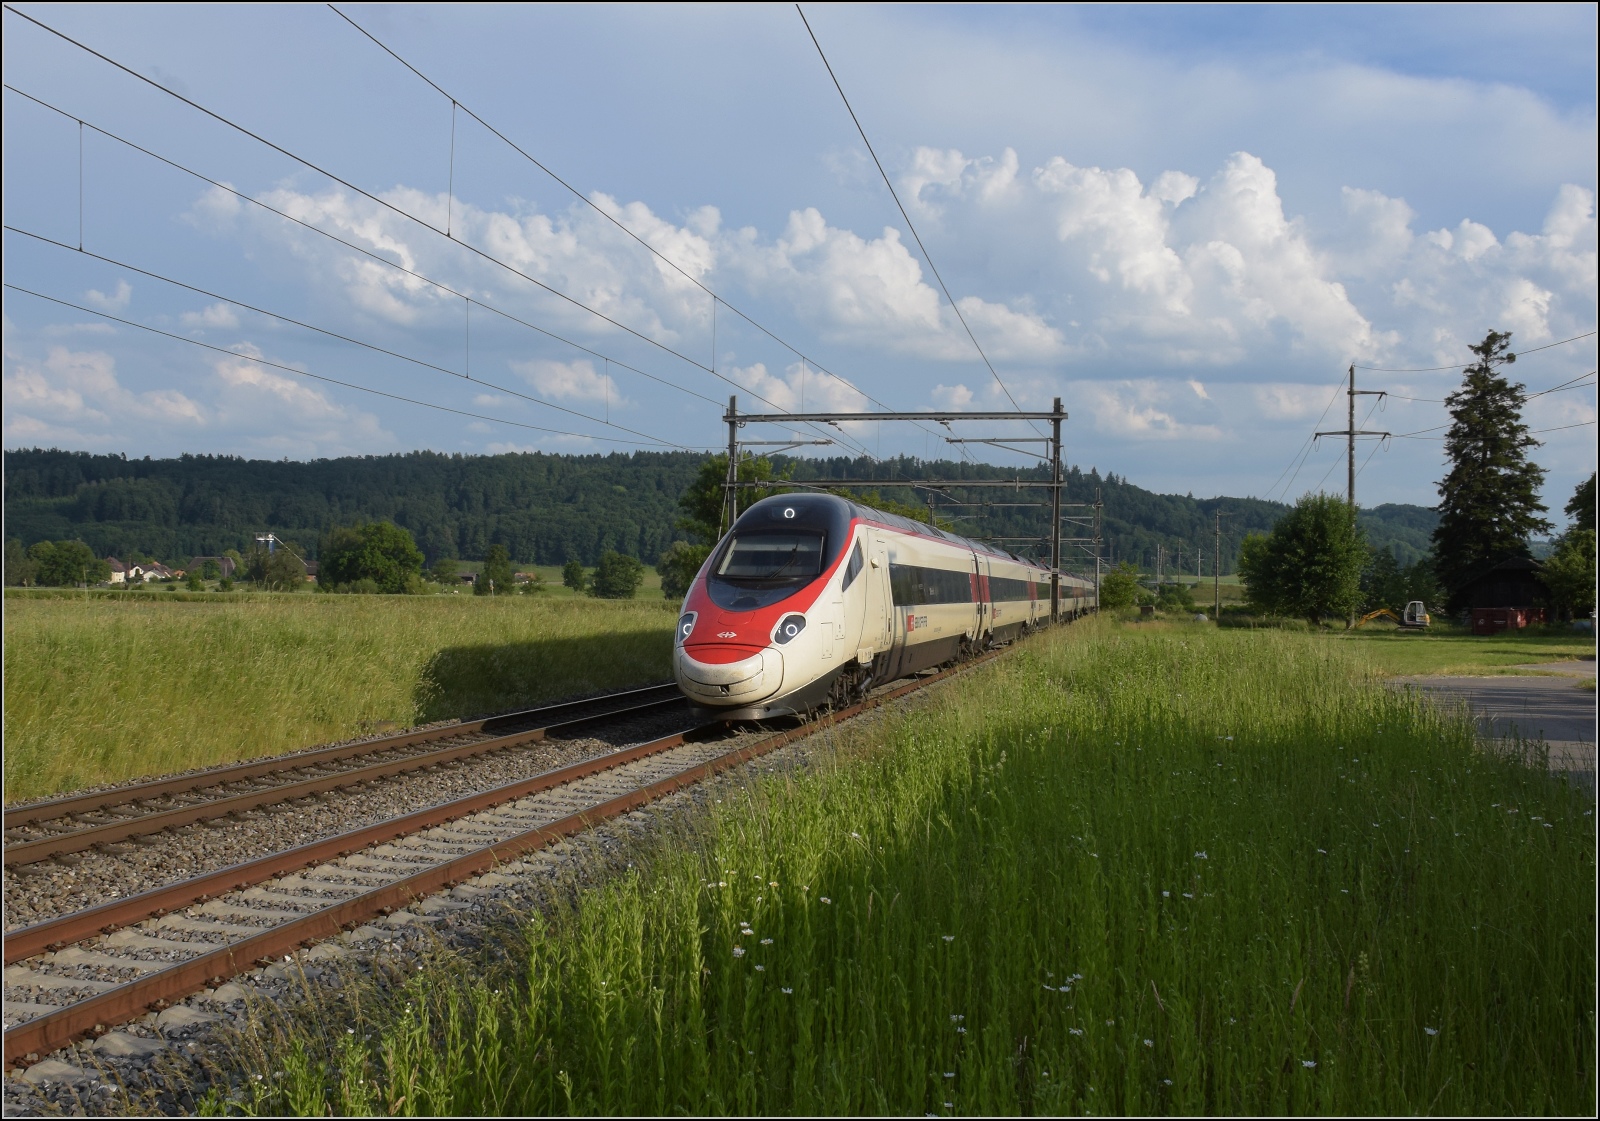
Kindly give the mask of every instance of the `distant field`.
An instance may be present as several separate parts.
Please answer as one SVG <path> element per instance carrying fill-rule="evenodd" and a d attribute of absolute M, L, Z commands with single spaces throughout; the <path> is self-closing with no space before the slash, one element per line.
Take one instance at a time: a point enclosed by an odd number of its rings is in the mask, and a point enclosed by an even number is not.
<path fill-rule="evenodd" d="M 147 591 L 94 597 L 7 595 L 4 632 L 5 798 L 8 804 L 90 785 L 283 752 L 380 728 L 501 710 L 524 704 L 668 678 L 675 606 L 658 595 L 624 602 L 560 597 L 250 595 L 244 597 Z"/>
<path fill-rule="evenodd" d="M 916 1115 L 1105 1114 L 1594 1115 L 1594 802 L 1522 760 L 1482 755 L 1467 723 L 1380 685 L 1354 645 L 1314 635 L 1099 623 L 1061 629 L 934 695 L 927 706 L 838 733 L 841 755 L 803 775 L 752 779 L 747 794 L 711 807 L 698 843 L 629 853 L 639 869 L 576 893 L 509 935 L 515 944 L 379 991 L 346 992 L 286 1037 L 261 1040 L 236 1107 L 251 1113 L 477 1115 L 611 1114 Z"/>
<path fill-rule="evenodd" d="M 1334 640 L 1348 645 L 1357 655 L 1385 674 L 1405 676 L 1435 674 L 1466 675 L 1518 672 L 1507 667 L 1576 659 L 1583 655 L 1594 656 L 1596 647 L 1592 636 L 1556 627 L 1503 632 L 1494 636 L 1474 636 L 1467 629 L 1448 624 L 1438 625 L 1424 633 L 1403 632 L 1394 627 L 1369 625 L 1358 630 L 1330 635 Z"/>

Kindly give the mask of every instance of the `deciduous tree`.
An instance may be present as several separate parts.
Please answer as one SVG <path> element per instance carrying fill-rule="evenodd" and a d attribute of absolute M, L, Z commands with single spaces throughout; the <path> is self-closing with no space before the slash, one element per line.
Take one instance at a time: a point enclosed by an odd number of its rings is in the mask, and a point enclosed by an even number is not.
<path fill-rule="evenodd" d="M 563 585 L 577 592 L 582 593 L 588 589 L 588 575 L 581 561 L 575 558 L 571 558 L 563 565 L 562 572 Z"/>
<path fill-rule="evenodd" d="M 109 563 L 97 556 L 85 542 L 75 541 L 38 542 L 29 549 L 28 556 L 34 567 L 33 579 L 39 586 L 69 586 L 101 583 L 110 579 Z"/>
<path fill-rule="evenodd" d="M 515 592 L 515 570 L 508 551 L 504 545 L 495 544 L 489 548 L 480 576 L 474 587 L 474 593 L 480 595 L 507 595 Z"/>
<path fill-rule="evenodd" d="M 662 589 L 665 599 L 676 600 L 684 596 L 710 551 L 710 545 L 696 545 L 681 541 L 672 543 L 660 557 L 655 567 L 662 580 Z"/>
<path fill-rule="evenodd" d="M 1308 619 L 1315 627 L 1325 618 L 1351 617 L 1361 602 L 1361 575 L 1368 556 L 1367 545 L 1346 501 L 1326 494 L 1306 495 L 1266 534 L 1247 537 L 1241 550 L 1239 572 L 1252 605 L 1267 614 Z"/>
<path fill-rule="evenodd" d="M 644 566 L 638 559 L 611 550 L 602 554 L 591 581 L 590 594 L 599 598 L 618 599 L 633 598 L 643 580 Z"/>
<path fill-rule="evenodd" d="M 1140 589 L 1138 583 L 1140 573 L 1136 567 L 1128 562 L 1122 562 L 1102 575 L 1100 586 L 1100 603 L 1102 607 L 1114 609 L 1130 607 L 1136 603 Z"/>
<path fill-rule="evenodd" d="M 352 527 L 336 527 L 324 537 L 319 548 L 319 582 L 332 588 L 371 579 L 381 593 L 396 594 L 406 591 L 409 578 L 419 577 L 424 558 L 409 531 L 391 522 L 380 521 L 366 523 Z"/>
<path fill-rule="evenodd" d="M 1508 557 L 1529 555 L 1528 539 L 1533 534 L 1550 530 L 1550 523 L 1540 515 L 1546 509 L 1537 497 L 1546 472 L 1526 458 L 1529 449 L 1539 446 L 1522 419 L 1523 385 L 1510 382 L 1498 372 L 1517 358 L 1510 350 L 1511 333 L 1489 331 L 1482 343 L 1470 347 L 1478 360 L 1464 370 L 1463 386 L 1445 399 L 1452 421 L 1444 443 L 1452 468 L 1439 485 L 1441 519 L 1433 535 L 1435 563 L 1452 611 L 1460 608 L 1459 593 L 1472 578 Z"/>
<path fill-rule="evenodd" d="M 710 456 L 701 466 L 692 484 L 678 500 L 682 513 L 677 526 L 696 537 L 704 544 L 714 544 L 727 529 L 725 490 L 728 473 L 728 458 L 726 454 Z M 768 457 L 741 458 L 738 470 L 739 481 L 746 483 L 777 481 L 792 475 L 792 463 L 779 470 Z M 763 487 L 746 487 L 739 490 L 738 505 L 741 510 L 761 499 L 775 493 L 774 489 Z"/>

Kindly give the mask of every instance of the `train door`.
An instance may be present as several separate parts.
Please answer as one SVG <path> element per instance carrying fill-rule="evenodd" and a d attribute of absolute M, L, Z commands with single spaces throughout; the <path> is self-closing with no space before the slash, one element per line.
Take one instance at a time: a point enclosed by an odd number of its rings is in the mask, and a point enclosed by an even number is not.
<path fill-rule="evenodd" d="M 862 575 L 864 610 L 861 633 L 860 650 L 870 655 L 885 651 L 891 646 L 893 639 L 891 627 L 894 614 L 890 585 L 890 567 L 886 544 L 872 531 L 863 531 L 861 539 L 869 561 Z"/>
<path fill-rule="evenodd" d="M 987 637 L 992 633 L 994 625 L 992 598 L 990 592 L 991 565 L 988 557 L 975 554 L 974 559 L 977 608 L 977 631 L 976 640 L 980 648 L 986 644 Z"/>

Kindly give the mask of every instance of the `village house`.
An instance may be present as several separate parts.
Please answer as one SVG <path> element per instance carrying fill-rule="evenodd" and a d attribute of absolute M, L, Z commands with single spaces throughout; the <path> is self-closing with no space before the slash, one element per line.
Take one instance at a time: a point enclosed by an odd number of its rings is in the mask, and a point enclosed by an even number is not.
<path fill-rule="evenodd" d="M 106 560 L 110 570 L 109 583 L 113 585 L 125 584 L 127 578 L 128 566 L 115 557 L 107 557 Z"/>

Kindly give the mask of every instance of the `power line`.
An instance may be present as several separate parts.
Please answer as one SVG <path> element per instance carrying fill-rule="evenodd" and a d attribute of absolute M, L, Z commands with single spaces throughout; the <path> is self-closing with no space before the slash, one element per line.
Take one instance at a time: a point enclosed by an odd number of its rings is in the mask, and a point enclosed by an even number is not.
<path fill-rule="evenodd" d="M 1406 373 L 1419 372 L 1439 372 L 1465 368 L 1473 363 L 1467 362 L 1453 365 L 1429 368 L 1381 368 L 1356 365 L 1355 368 L 1374 372 Z M 1516 357 L 1537 352 L 1592 336 L 1597 332 L 1591 331 L 1583 334 L 1533 348 L 1516 352 Z"/>
<path fill-rule="evenodd" d="M 461 239 L 456 239 L 427 221 L 410 213 L 209 108 L 56 29 L 7 3 L 4 8 L 75 47 L 222 124 L 325 177 L 377 205 L 446 239 L 507 272 L 524 280 L 640 340 L 691 365 L 781 411 L 787 411 L 764 396 L 681 352 L 619 321 Z"/>
<path fill-rule="evenodd" d="M 834 84 L 907 226 L 956 315 L 978 352 L 983 362 L 1014 408 L 1020 411 L 1021 407 L 987 357 L 938 271 L 864 130 L 801 7 L 796 2 L 796 9 Z"/>
<path fill-rule="evenodd" d="M 4 230 L 71 252 L 75 253 L 217 300 L 308 330 L 434 371 L 471 382 L 573 416 L 622 431 L 662 445 L 691 450 L 686 446 L 633 429 L 528 394 L 417 358 L 309 323 L 118 260 L 72 246 L 21 228 L 5 225 Z"/>
<path fill-rule="evenodd" d="M 298 226 L 332 241 L 375 262 L 425 283 L 450 296 L 470 301 L 476 306 L 581 352 L 714 406 L 721 407 L 720 402 L 670 380 L 648 372 L 521 318 L 479 298 L 472 297 L 450 286 L 277 208 L 270 204 L 141 145 L 121 135 L 82 119 L 53 104 L 6 82 L 4 89 L 163 164 Z"/>
<path fill-rule="evenodd" d="M 1580 384 L 1597 373 L 1594 369 L 1586 373 L 1573 378 L 1554 387 L 1527 395 L 1524 401 L 1555 392 L 1586 387 Z"/>
<path fill-rule="evenodd" d="M 1296 465 L 1297 459 L 1302 466 L 1315 440 L 1314 430 L 1319 426 L 1339 394 L 1341 387 L 1336 385 L 1333 393 L 1318 420 L 1313 426 L 1313 434 L 1308 436 L 1305 442 L 1272 486 L 1267 491 L 1265 497 L 1270 499 L 1270 495 L 1278 488 L 1278 484 L 1288 474 L 1291 467 L 1295 467 L 1295 474 L 1291 478 L 1284 492 L 1286 496 L 1288 488 L 1292 486 L 1299 469 Z"/>
<path fill-rule="evenodd" d="M 5 288 L 171 339 L 231 357 L 280 370 L 295 375 L 401 402 L 478 420 L 556 435 L 567 436 L 638 447 L 647 446 L 665 446 L 656 442 L 646 443 L 566 431 L 509 420 L 418 400 L 317 374 L 203 342 L 28 289 L 10 282 L 2 282 Z"/>

